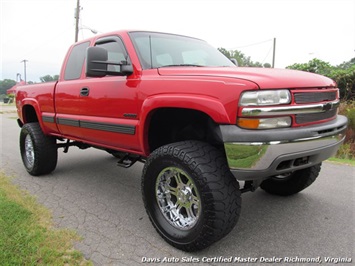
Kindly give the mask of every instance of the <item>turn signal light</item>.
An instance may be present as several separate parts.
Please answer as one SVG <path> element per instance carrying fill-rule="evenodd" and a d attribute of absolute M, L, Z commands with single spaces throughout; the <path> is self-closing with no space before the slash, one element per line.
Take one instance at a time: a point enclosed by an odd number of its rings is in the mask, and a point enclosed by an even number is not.
<path fill-rule="evenodd" d="M 248 129 L 268 129 L 279 128 L 290 127 L 291 125 L 291 117 L 274 117 L 272 118 L 239 118 L 237 122 L 237 125 L 243 128 Z"/>

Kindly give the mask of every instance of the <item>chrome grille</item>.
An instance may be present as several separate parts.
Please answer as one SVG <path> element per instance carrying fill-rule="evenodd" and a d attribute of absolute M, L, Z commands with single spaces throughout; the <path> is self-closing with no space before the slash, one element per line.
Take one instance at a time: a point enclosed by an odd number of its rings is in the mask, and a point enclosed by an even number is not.
<path fill-rule="evenodd" d="M 295 115 L 295 119 L 297 124 L 302 124 L 307 123 L 314 122 L 331 118 L 336 115 L 337 111 L 337 108 L 333 108 L 333 109 L 323 112 L 319 113 L 303 114 L 299 114 Z"/>
<path fill-rule="evenodd" d="M 310 103 L 328 101 L 332 101 L 336 99 L 336 92 L 334 91 L 329 91 L 331 92 L 324 91 L 326 92 L 302 92 L 294 93 L 294 95 L 295 103 L 299 104 Z"/>

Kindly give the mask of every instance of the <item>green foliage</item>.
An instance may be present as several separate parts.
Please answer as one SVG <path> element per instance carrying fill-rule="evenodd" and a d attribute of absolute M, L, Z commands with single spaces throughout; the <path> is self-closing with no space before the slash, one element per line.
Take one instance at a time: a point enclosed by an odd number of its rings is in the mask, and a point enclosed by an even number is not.
<path fill-rule="evenodd" d="M 340 97 L 345 100 L 354 99 L 355 97 L 355 58 L 352 58 L 349 62 L 344 62 L 338 66 L 333 66 L 328 63 L 321 60 L 315 58 L 311 60 L 307 63 L 299 64 L 297 63 L 285 68 L 310 72 L 326 76 L 334 80 L 337 84 L 340 91 Z"/>
<path fill-rule="evenodd" d="M 251 67 L 261 67 L 270 68 L 271 66 L 272 65 L 268 63 L 262 64 L 259 62 L 253 62 L 250 57 L 251 56 L 247 56 L 240 51 L 236 50 L 231 50 L 229 51 L 224 48 L 218 48 L 218 50 L 228 58 L 233 58 L 237 60 L 238 64 L 238 66 Z"/>
<path fill-rule="evenodd" d="M 16 84 L 16 81 L 9 79 L 3 79 L 5 80 L 0 80 L 0 95 L 2 94 L 6 94 L 6 91 L 12 87 Z"/>
<path fill-rule="evenodd" d="M 355 64 L 354 64 L 350 67 L 345 69 L 337 68 L 332 71 L 329 76 L 331 78 L 337 82 L 340 93 L 341 98 L 346 100 L 355 99 Z"/>
<path fill-rule="evenodd" d="M 318 74 L 325 75 L 329 74 L 331 71 L 333 67 L 327 62 L 314 58 L 307 63 L 303 63 L 303 64 L 296 63 L 290 66 L 285 67 L 288 69 L 292 69 L 304 71 Z"/>
<path fill-rule="evenodd" d="M 59 77 L 59 75 L 53 75 L 55 76 L 48 75 L 44 75 L 46 76 L 40 77 L 41 82 L 48 82 L 57 81 Z"/>
<path fill-rule="evenodd" d="M 339 109 L 339 114 L 344 115 L 348 118 L 348 127 L 346 131 L 345 139 L 344 143 L 340 148 L 337 153 L 336 157 L 338 158 L 345 159 L 355 159 L 355 101 L 349 101 L 347 102 L 342 102 Z"/>

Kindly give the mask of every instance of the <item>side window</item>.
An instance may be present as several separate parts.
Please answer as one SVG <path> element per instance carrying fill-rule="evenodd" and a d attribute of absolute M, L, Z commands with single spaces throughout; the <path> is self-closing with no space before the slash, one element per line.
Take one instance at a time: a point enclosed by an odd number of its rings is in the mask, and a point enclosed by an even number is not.
<path fill-rule="evenodd" d="M 81 75 L 83 65 L 85 60 L 86 54 L 86 50 L 89 46 L 90 42 L 85 42 L 74 46 L 72 50 L 66 65 L 66 67 L 64 75 L 64 79 L 66 80 L 70 80 L 79 79 Z"/>
<path fill-rule="evenodd" d="M 108 51 L 108 61 L 123 63 L 129 60 L 124 46 L 122 42 L 119 38 L 115 38 L 115 40 L 101 43 L 99 42 L 96 46 L 104 48 Z M 110 65 L 108 67 L 108 71 L 120 71 L 120 66 Z"/>

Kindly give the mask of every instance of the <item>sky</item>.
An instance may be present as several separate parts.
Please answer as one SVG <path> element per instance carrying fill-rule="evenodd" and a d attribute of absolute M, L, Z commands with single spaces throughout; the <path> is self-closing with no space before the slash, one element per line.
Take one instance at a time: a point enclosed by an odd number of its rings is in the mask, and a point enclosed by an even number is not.
<path fill-rule="evenodd" d="M 231 50 L 239 50 L 255 61 L 272 63 L 272 55 L 273 39 L 276 38 L 275 68 L 282 68 L 295 63 L 304 63 L 314 58 L 318 58 L 333 65 L 338 65 L 355 57 L 355 0 L 80 0 L 81 7 L 79 40 L 95 36 L 88 27 L 101 33 L 124 29 L 148 30 L 175 33 L 204 39 L 216 48 L 221 47 Z M 28 60 L 26 64 L 26 75 L 27 81 L 39 82 L 42 76 L 59 74 L 62 62 L 69 46 L 75 41 L 75 23 L 74 14 L 77 0 L 0 0 L 0 38 L 1 42 L 0 55 L 0 79 L 15 79 L 18 72 L 24 80 L 24 60 Z"/>

